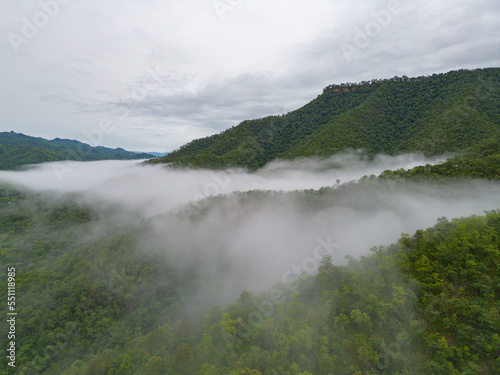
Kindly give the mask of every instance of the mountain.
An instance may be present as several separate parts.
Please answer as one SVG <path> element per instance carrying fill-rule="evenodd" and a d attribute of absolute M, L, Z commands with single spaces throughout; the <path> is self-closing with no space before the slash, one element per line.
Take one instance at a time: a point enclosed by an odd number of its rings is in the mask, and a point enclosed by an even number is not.
<path fill-rule="evenodd" d="M 151 154 L 128 152 L 121 148 L 113 149 L 99 146 L 93 147 L 87 144 L 74 140 L 56 138 L 50 141 L 42 138 L 31 137 L 20 133 L 10 132 L 2 132 L 0 135 L 0 170 L 13 169 L 23 165 L 34 164 L 46 162 L 66 160 L 84 161 L 105 160 L 116 160 L 147 159 L 153 157 Z"/>
<path fill-rule="evenodd" d="M 452 71 L 448 73 L 416 78 L 401 77 L 327 86 L 318 97 L 301 108 L 287 114 L 246 121 L 219 134 L 192 141 L 166 156 L 150 162 L 213 168 L 236 166 L 256 169 L 277 158 L 288 158 L 331 155 L 349 149 L 363 149 L 369 155 L 384 153 L 391 155 L 420 150 L 427 155 L 433 155 L 464 150 L 486 139 L 500 134 L 500 68 L 485 69 Z"/>
<path fill-rule="evenodd" d="M 331 154 L 347 148 L 342 142 L 359 142 L 368 154 L 423 149 L 429 155 L 450 151 L 461 151 L 443 163 L 385 172 L 341 184 L 290 192 L 254 190 L 212 195 L 198 193 L 194 185 L 183 188 L 183 195 L 203 198 L 159 215 L 144 218 L 137 208 L 137 196 L 146 194 L 139 186 L 127 193 L 121 180 L 114 185 L 126 204 L 109 199 L 109 195 L 88 192 L 35 192 L 0 182 L 0 267 L 5 299 L 0 314 L 18 313 L 8 333 L 0 335 L 0 347 L 7 348 L 7 360 L 17 359 L 13 373 L 79 375 L 118 374 L 273 374 L 296 375 L 329 374 L 500 374 L 500 349 L 500 218 L 498 184 L 500 177 L 500 137 L 498 133 L 498 69 L 447 73 L 440 80 L 447 81 L 456 74 L 456 80 L 428 93 L 433 100 L 413 103 L 425 93 L 406 94 L 399 86 L 411 85 L 407 78 L 350 85 L 330 86 L 313 103 L 287 115 L 247 122 L 220 135 L 192 142 L 200 150 L 169 162 L 213 167 L 240 165 L 256 168 L 267 158 Z M 0 133 L 0 161 L 10 151 L 27 149 L 25 157 L 54 157 L 66 152 L 81 158 L 89 146 L 78 142 L 58 139 L 50 141 L 13 133 Z M 404 139 L 391 121 L 400 116 L 401 131 L 414 136 Z M 414 79 L 411 90 L 427 81 L 437 80 L 439 76 Z M 171 193 L 166 187 L 154 190 L 159 202 Z M 296 128 L 266 128 L 285 119 Z M 219 155 L 209 154 L 225 144 L 237 147 Z M 376 106 L 397 104 L 406 96 L 406 105 L 394 110 Z M 258 287 L 265 278 L 279 281 L 272 286 Z M 451 207 L 454 216 L 447 220 L 443 207 Z M 371 139 L 360 130 L 369 131 L 368 123 L 375 127 Z M 462 88 L 466 83 L 472 88 L 468 95 Z M 199 183 L 194 171 L 190 171 L 192 181 Z M 398 225 L 402 222 L 412 223 L 411 228 Z M 440 113 L 438 107 L 453 111 Z M 369 117 L 380 111 L 379 119 Z"/>
<path fill-rule="evenodd" d="M 148 154 L 153 156 L 156 157 L 161 157 L 165 156 L 169 154 L 169 152 L 148 152 Z"/>

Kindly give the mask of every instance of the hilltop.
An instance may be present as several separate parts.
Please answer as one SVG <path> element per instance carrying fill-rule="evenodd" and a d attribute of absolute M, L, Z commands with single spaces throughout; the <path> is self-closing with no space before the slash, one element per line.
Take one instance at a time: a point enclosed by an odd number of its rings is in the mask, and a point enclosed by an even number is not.
<path fill-rule="evenodd" d="M 380 153 L 392 155 L 415 151 L 420 151 L 429 156 L 450 152 L 462 151 L 500 134 L 500 68 L 472 69 L 412 78 L 403 77 L 327 86 L 319 96 L 301 108 L 286 114 L 245 121 L 216 135 L 194 140 L 166 156 L 151 162 L 210 168 L 239 167 L 257 169 L 277 158 L 289 159 L 297 157 L 326 156 L 350 149 L 362 149 L 369 155 Z"/>
<path fill-rule="evenodd" d="M 84 161 L 107 160 L 119 160 L 146 159 L 154 156 L 144 153 L 137 153 L 126 151 L 121 148 L 113 149 L 99 146 L 93 147 L 87 144 L 74 140 L 56 138 L 50 141 L 42 138 L 28 136 L 21 133 L 9 132 L 0 132 L 0 170 L 15 169 L 23 165 L 65 160 Z"/>

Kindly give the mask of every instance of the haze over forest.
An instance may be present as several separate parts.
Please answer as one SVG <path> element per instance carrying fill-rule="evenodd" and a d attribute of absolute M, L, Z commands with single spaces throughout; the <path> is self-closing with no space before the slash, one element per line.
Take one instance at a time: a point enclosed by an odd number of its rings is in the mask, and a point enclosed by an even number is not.
<path fill-rule="evenodd" d="M 194 0 L 103 1 L 29 0 L 0 2 L 0 262 L 1 304 L 0 347 L 4 349 L 0 373 L 22 375 L 386 375 L 449 375 L 500 374 L 500 52 L 500 9 L 496 1 L 338 0 L 208 1 Z"/>
<path fill-rule="evenodd" d="M 500 368 L 497 301 L 499 252 L 497 231 L 500 202 L 499 98 L 500 69 L 493 68 L 410 79 L 404 78 L 353 85 L 328 86 L 316 100 L 286 115 L 244 122 L 220 134 L 193 141 L 165 157 L 142 161 L 126 160 L 77 161 L 107 158 L 139 158 L 121 149 L 110 150 L 66 140 L 49 141 L 5 132 L 0 161 L 11 170 L 0 171 L 2 240 L 1 258 L 11 272 L 8 280 L 17 280 L 19 294 L 14 294 L 14 306 L 23 306 L 26 321 L 0 340 L 10 351 L 8 366 L 15 368 L 16 358 L 26 359 L 19 373 L 109 374 L 218 373 L 238 374 L 419 373 L 494 373 Z M 16 340 L 17 335 L 30 337 L 16 348 Z M 469 307 L 456 310 L 455 298 Z M 299 315 L 303 324 L 290 325 Z M 434 117 L 443 110 L 447 117 Z M 438 236 L 428 243 L 427 236 Z"/>
<path fill-rule="evenodd" d="M 481 218 L 496 232 L 500 200 L 498 140 L 486 140 L 458 153 L 429 158 L 420 153 L 393 156 L 350 151 L 330 156 L 277 160 L 253 172 L 241 167 L 215 170 L 128 161 L 60 162 L 37 164 L 21 170 L 1 171 L 2 262 L 23 270 L 18 282 L 27 323 L 18 325 L 18 333 L 31 337 L 22 344 L 17 356 L 28 359 L 21 372 L 96 374 L 114 371 L 125 373 L 289 373 L 310 374 L 369 369 L 381 373 L 435 373 L 455 365 L 460 374 L 483 365 L 495 370 L 495 333 L 498 321 L 493 309 L 497 288 L 498 242 L 486 233 L 492 253 L 476 253 L 470 269 L 457 259 L 457 276 L 448 280 L 466 288 L 454 297 L 427 285 L 430 281 L 408 271 L 401 258 L 409 241 L 416 241 L 418 250 L 430 245 L 422 241 L 422 229 L 435 225 L 442 246 L 459 246 L 457 255 L 466 257 L 472 246 L 478 249 L 480 238 L 473 233 L 487 229 L 465 229 L 460 238 L 453 228 L 467 228 Z M 469 308 L 461 309 L 461 319 L 470 329 L 466 335 L 450 327 L 447 335 L 457 335 L 456 350 L 472 350 L 474 354 L 459 361 L 446 350 L 430 351 L 446 324 L 439 313 L 441 306 L 435 298 L 460 298 L 466 303 L 475 303 L 476 314 L 468 315 Z M 479 258 L 487 267 L 477 276 L 464 276 L 476 268 Z M 431 247 L 423 253 L 435 257 L 433 267 L 440 265 L 436 247 Z M 342 330 L 328 318 L 333 313 L 336 319 L 346 319 Z M 486 320 L 482 327 L 470 320 L 479 313 Z M 303 324 L 289 326 L 288 320 L 299 315 Z M 448 221 L 452 218 L 482 215 L 487 211 L 489 216 Z M 362 293 L 345 301 L 343 293 Z M 321 355 L 315 355 L 314 346 L 321 345 Z M 288 339 L 280 338 L 281 332 L 288 332 Z"/>
<path fill-rule="evenodd" d="M 500 187 L 494 182 L 468 180 L 450 185 L 440 183 L 434 186 L 416 182 L 399 188 L 389 183 L 374 183 L 374 190 L 355 191 L 318 208 L 303 199 L 321 188 L 338 186 L 359 180 L 364 176 L 377 176 L 386 170 L 410 169 L 417 166 L 442 162 L 444 158 L 427 159 L 418 154 L 401 155 L 396 157 L 380 155 L 371 161 L 361 161 L 359 153 L 347 153 L 324 159 L 299 159 L 295 161 L 277 161 L 254 173 L 239 169 L 218 171 L 179 169 L 167 169 L 157 166 L 143 166 L 134 161 L 71 162 L 71 168 L 59 179 L 56 173 L 58 163 L 43 164 L 25 171 L 1 172 L 0 181 L 17 187 L 20 191 L 37 193 L 57 205 L 59 201 L 73 200 L 94 210 L 98 217 L 115 210 L 134 223 L 147 219 L 149 225 L 158 229 L 138 249 L 160 249 L 183 257 L 182 251 L 207 260 L 207 265 L 201 260 L 200 271 L 217 267 L 213 263 L 223 255 L 227 273 L 218 282 L 229 285 L 233 292 L 228 295 L 218 290 L 218 296 L 206 301 L 213 304 L 234 299 L 244 290 L 260 291 L 281 280 L 282 273 L 292 266 L 315 254 L 318 241 L 333 245 L 335 250 L 331 255 L 336 264 L 346 264 L 346 255 L 357 258 L 368 254 L 371 246 L 392 244 L 403 233 L 413 233 L 418 229 L 432 226 L 439 217 L 456 217 L 478 215 L 500 205 Z M 316 273 L 319 259 L 316 266 L 310 264 L 309 274 Z M 99 230 L 105 233 L 107 224 L 102 222 Z M 170 245 L 173 236 L 181 237 L 175 241 Z M 171 215 L 179 216 L 173 223 Z"/>

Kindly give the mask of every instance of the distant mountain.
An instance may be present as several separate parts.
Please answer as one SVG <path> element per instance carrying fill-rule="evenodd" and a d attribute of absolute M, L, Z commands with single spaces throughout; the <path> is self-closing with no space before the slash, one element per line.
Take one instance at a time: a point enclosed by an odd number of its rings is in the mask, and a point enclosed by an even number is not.
<path fill-rule="evenodd" d="M 164 153 L 158 152 L 148 152 L 146 153 L 155 157 L 161 157 L 165 156 L 169 154 L 169 152 L 162 152 Z"/>
<path fill-rule="evenodd" d="M 219 134 L 193 141 L 164 157 L 150 161 L 213 168 L 239 166 L 256 169 L 277 158 L 289 158 L 311 156 L 325 156 L 351 149 L 364 149 L 368 155 L 383 153 L 393 155 L 407 152 L 418 151 L 431 155 L 464 150 L 489 138 L 500 135 L 500 67 L 474 70 L 463 70 L 423 77 L 409 78 L 405 76 L 387 79 L 327 86 L 318 97 L 303 107 L 287 114 L 246 121 Z"/>
<path fill-rule="evenodd" d="M 150 154 L 128 152 L 121 148 L 113 149 L 99 146 L 93 147 L 87 144 L 74 140 L 56 138 L 50 141 L 42 138 L 31 137 L 20 133 L 10 132 L 0 132 L 0 170 L 4 169 L 14 169 L 20 166 L 24 165 L 55 161 L 67 160 L 84 161 L 107 160 L 117 160 L 148 159 L 154 156 Z"/>

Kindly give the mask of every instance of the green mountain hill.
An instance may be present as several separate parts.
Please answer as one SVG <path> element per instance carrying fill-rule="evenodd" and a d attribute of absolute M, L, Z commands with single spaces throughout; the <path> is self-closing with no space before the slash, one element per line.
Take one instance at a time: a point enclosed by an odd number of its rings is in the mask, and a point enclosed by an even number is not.
<path fill-rule="evenodd" d="M 309 156 L 326 156 L 349 149 L 364 149 L 369 156 L 380 152 L 392 155 L 419 150 L 430 156 L 450 151 L 461 151 L 475 145 L 481 141 L 500 134 L 500 67 L 474 70 L 463 70 L 423 77 L 409 78 L 405 76 L 388 79 L 328 86 L 318 97 L 301 108 L 287 114 L 246 121 L 219 134 L 195 140 L 166 156 L 151 161 L 212 168 L 238 166 L 256 169 L 277 158 L 289 158 Z"/>
<path fill-rule="evenodd" d="M 16 329 L 18 373 L 83 375 L 108 374 L 331 374 L 497 374 L 500 370 L 500 351 L 498 296 L 500 292 L 500 211 L 491 211 L 484 215 L 448 220 L 441 217 L 433 227 L 416 231 L 412 236 L 405 234 L 394 245 L 372 248 L 371 254 L 342 266 L 334 265 L 328 255 L 322 258 L 318 275 L 302 274 L 285 283 L 278 283 L 273 290 L 254 293 L 243 291 L 238 299 L 222 306 L 190 306 L 191 297 L 203 291 L 217 290 L 226 281 L 222 266 L 220 278 L 208 279 L 198 269 L 210 252 L 185 257 L 195 243 L 189 240 L 202 219 L 210 216 L 210 207 L 223 207 L 223 200 L 238 199 L 246 216 L 258 203 L 265 207 L 289 195 L 303 212 L 346 206 L 346 202 L 353 202 L 368 214 L 386 206 L 372 197 L 406 191 L 435 182 L 448 187 L 443 193 L 449 197 L 461 191 L 463 185 L 453 183 L 472 177 L 498 179 L 498 139 L 483 141 L 463 155 L 438 165 L 384 173 L 380 178 L 374 176 L 328 188 L 285 193 L 255 191 L 207 198 L 201 203 L 188 205 L 181 211 L 138 221 L 135 215 L 112 206 L 82 204 L 73 195 L 55 199 L 43 195 L 18 193 L 14 187 L 0 187 L 0 262 L 5 269 L 15 269 L 16 293 L 15 306 L 22 314 Z M 155 238 L 158 228 L 170 228 L 172 234 Z M 9 348 L 8 335 L 0 335 L 0 345 Z M 8 273 L 3 272 L 0 281 L 6 286 Z M 0 310 L 5 316 L 8 307 L 6 303 Z M 186 305 L 192 313 L 186 316 Z M 216 251 L 217 263 L 222 260 Z"/>
<path fill-rule="evenodd" d="M 462 154 L 449 159 L 445 162 L 435 165 L 418 166 L 410 170 L 384 171 L 380 178 L 391 179 L 404 179 L 409 181 L 424 180 L 428 183 L 432 182 L 449 181 L 453 179 L 458 180 L 465 178 L 479 178 L 491 180 L 496 180 L 500 179 L 500 138 L 492 138 L 478 144 Z"/>
<path fill-rule="evenodd" d="M 176 219 L 170 216 L 153 218 L 151 223 L 127 220 L 123 212 L 102 211 L 64 199 L 53 201 L 41 195 L 25 195 L 7 191 L 8 198 L 0 201 L 0 262 L 7 269 L 15 269 L 16 307 L 22 314 L 16 329 L 20 374 L 254 374 L 312 375 L 316 374 L 496 374 L 500 371 L 498 295 L 500 291 L 500 211 L 491 211 L 484 215 L 450 220 L 441 217 L 434 227 L 402 235 L 398 242 L 387 247 L 374 247 L 370 254 L 358 260 L 351 258 L 347 266 L 334 265 L 328 256 L 322 257 L 318 275 L 302 274 L 285 283 L 278 283 L 272 291 L 253 294 L 245 291 L 232 304 L 204 309 L 194 306 L 192 316 L 187 316 L 182 306 L 207 282 L 198 271 L 200 259 L 180 256 L 190 247 L 188 238 L 169 240 L 168 251 L 157 251 L 159 244 L 151 239 L 159 220 L 175 225 Z M 344 198 L 354 197 L 361 191 L 388 190 L 383 181 L 370 180 L 341 186 L 339 190 L 293 192 L 302 196 L 302 201 L 313 210 L 315 198 L 323 200 L 321 206 L 341 204 Z M 262 192 L 239 193 L 251 206 L 262 199 Z M 9 348 L 7 334 L 0 336 L 0 345 Z M 6 286 L 8 273 L 4 271 L 0 279 Z M 205 203 L 214 205 L 220 197 L 213 197 Z M 394 190 L 405 186 L 396 182 Z M 203 210 L 195 210 L 196 215 L 204 215 Z M 220 284 L 212 279 L 214 289 Z M 0 310 L 6 314 L 7 303 Z"/>
<path fill-rule="evenodd" d="M 87 144 L 72 140 L 56 138 L 50 141 L 42 138 L 31 137 L 20 133 L 10 132 L 2 132 L 0 135 L 0 170 L 14 169 L 24 165 L 55 161 L 68 160 L 82 161 L 111 160 L 147 159 L 153 156 L 149 154 L 128 152 L 121 148 L 113 149 L 99 146 L 93 147 Z"/>
<path fill-rule="evenodd" d="M 381 374 L 500 374 L 500 210 L 495 206 L 481 216 L 437 219 L 436 225 L 394 238 L 393 245 L 375 246 L 358 259 L 348 255 L 346 265 L 335 264 L 331 254 L 318 258 L 319 272 L 291 272 L 271 289 L 255 292 L 242 291 L 228 302 L 213 301 L 230 279 L 233 259 L 223 239 L 225 233 L 238 232 L 240 217 L 256 222 L 256 212 L 265 206 L 270 228 L 281 223 L 267 213 L 292 201 L 300 216 L 329 211 L 341 216 L 345 207 L 382 220 L 376 213 L 391 210 L 383 196 L 425 197 L 424 191 L 433 197 L 459 202 L 467 189 L 484 198 L 500 178 L 500 157 L 498 68 L 411 79 L 404 78 L 351 85 L 330 86 L 314 101 L 288 115 L 250 121 L 216 136 L 194 141 L 160 161 L 209 167 L 236 165 L 256 168 L 275 158 L 330 154 L 349 148 L 364 148 L 368 154 L 422 150 L 430 155 L 448 151 L 461 151 L 441 164 L 420 166 L 407 170 L 392 171 L 317 190 L 239 192 L 208 197 L 146 220 L 127 208 L 99 200 L 92 202 L 78 193 L 60 195 L 19 192 L 16 186 L 0 185 L 0 281 L 4 287 L 1 313 L 18 312 L 13 332 L 6 320 L 0 346 L 16 353 L 16 367 L 4 373 L 23 374 L 102 375 L 109 374 L 240 374 L 244 375 Z M 102 156 L 116 150 L 115 158 L 127 151 L 92 147 L 75 141 L 57 139 L 50 141 L 13 133 L 0 133 L 0 168 L 36 162 Z M 216 235 L 210 234 L 215 224 L 204 227 L 202 223 L 227 216 L 233 224 Z M 252 226 L 252 235 L 259 236 L 259 227 Z M 393 204 L 404 212 L 406 205 Z"/>

